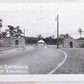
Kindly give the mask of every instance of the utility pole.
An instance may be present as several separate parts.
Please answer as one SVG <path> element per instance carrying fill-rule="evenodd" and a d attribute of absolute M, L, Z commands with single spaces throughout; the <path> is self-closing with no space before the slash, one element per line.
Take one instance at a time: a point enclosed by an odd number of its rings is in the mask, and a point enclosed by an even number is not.
<path fill-rule="evenodd" d="M 24 38 L 25 36 L 25 28 L 24 30 Z"/>
<path fill-rule="evenodd" d="M 11 42 L 11 36 L 9 36 L 9 48 L 11 44 L 10 40 Z"/>
<path fill-rule="evenodd" d="M 57 48 L 59 48 L 59 15 L 57 13 Z"/>
<path fill-rule="evenodd" d="M 78 33 L 79 31 L 80 37 L 81 39 L 81 35 L 82 33 L 83 31 L 84 33 L 84 31 L 81 30 L 83 29 L 79 28 Z"/>

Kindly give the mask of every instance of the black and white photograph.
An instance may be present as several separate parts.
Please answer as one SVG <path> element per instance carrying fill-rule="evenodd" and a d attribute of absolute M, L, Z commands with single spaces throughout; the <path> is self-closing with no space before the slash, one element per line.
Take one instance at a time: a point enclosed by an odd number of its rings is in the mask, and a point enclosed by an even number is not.
<path fill-rule="evenodd" d="M 0 2 L 0 74 L 7 74 L 5 75 L 12 74 L 28 74 L 26 75 L 35 74 L 56 74 L 84 74 L 84 3 L 73 3 L 66 2 L 68 3 L 63 3 L 59 2 L 61 3 L 26 3 L 6 4 L 1 4 Z"/>

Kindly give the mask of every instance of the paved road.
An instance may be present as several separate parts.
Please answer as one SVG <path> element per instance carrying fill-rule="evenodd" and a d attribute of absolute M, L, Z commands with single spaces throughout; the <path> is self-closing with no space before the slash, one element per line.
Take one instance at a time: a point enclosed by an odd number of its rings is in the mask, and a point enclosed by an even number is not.
<path fill-rule="evenodd" d="M 0 56 L 0 65 L 6 65 L 4 64 L 11 65 L 27 65 L 29 68 L 29 74 L 47 74 L 58 66 L 58 64 L 64 60 L 64 54 L 59 52 L 55 49 L 47 48 L 39 47 L 34 49 L 30 51 L 29 51 L 25 49 L 19 52 L 11 54 L 7 54 L 7 55 Z"/>

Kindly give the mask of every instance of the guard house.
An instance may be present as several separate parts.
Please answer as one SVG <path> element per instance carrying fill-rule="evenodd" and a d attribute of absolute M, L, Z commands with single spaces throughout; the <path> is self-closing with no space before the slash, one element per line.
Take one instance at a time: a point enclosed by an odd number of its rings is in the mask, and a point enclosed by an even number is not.
<path fill-rule="evenodd" d="M 9 39 L 10 43 L 9 41 L 9 46 L 20 46 L 18 47 L 23 46 L 25 45 L 25 40 L 22 36 L 21 38 L 13 38 Z"/>
<path fill-rule="evenodd" d="M 9 26 L 8 33 L 9 31 L 9 36 L 7 37 L 2 37 L 0 40 L 0 46 L 4 47 L 8 47 L 9 45 L 9 47 L 12 46 L 16 47 L 20 47 L 25 45 L 25 38 L 24 34 L 20 28 L 19 27 L 18 25 L 15 29 L 14 27 L 9 25 L 8 28 Z"/>
<path fill-rule="evenodd" d="M 80 46 L 77 40 L 73 39 L 72 37 L 67 34 L 63 35 L 62 33 L 61 38 L 63 39 L 62 46 L 64 48 L 79 48 Z"/>
<path fill-rule="evenodd" d="M 18 47 L 25 46 L 25 40 L 22 36 L 21 38 L 1 38 L 0 41 L 0 47 Z"/>
<path fill-rule="evenodd" d="M 15 29 L 14 27 L 9 25 L 9 27 L 8 25 L 10 33 L 9 42 L 9 46 L 19 46 L 20 47 L 25 45 L 25 38 L 24 34 L 18 25 Z"/>
<path fill-rule="evenodd" d="M 45 44 L 45 41 L 41 39 L 41 41 L 40 39 L 37 43 L 37 45 L 42 46 L 46 45 Z"/>
<path fill-rule="evenodd" d="M 84 38 L 82 37 L 80 38 L 77 39 L 77 40 L 81 48 L 84 48 Z"/>
<path fill-rule="evenodd" d="M 9 25 L 8 26 L 8 30 L 7 28 L 5 32 L 0 31 L 0 47 L 6 47 L 10 46 L 8 47 L 13 46 L 24 46 L 25 44 L 25 31 L 24 34 L 20 28 L 20 26 L 16 26 L 16 27 Z M 0 19 L 0 28 L 2 28 L 2 21 L 4 21 Z"/>

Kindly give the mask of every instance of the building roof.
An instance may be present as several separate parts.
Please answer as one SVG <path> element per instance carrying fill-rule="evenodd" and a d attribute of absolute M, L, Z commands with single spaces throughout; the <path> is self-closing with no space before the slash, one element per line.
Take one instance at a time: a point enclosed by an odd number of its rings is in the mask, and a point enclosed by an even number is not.
<path fill-rule="evenodd" d="M 69 38 L 73 39 L 70 35 L 66 34 L 62 34 L 58 37 L 62 39 Z"/>
<path fill-rule="evenodd" d="M 38 43 L 45 43 L 45 41 L 43 40 L 39 40 Z"/>

